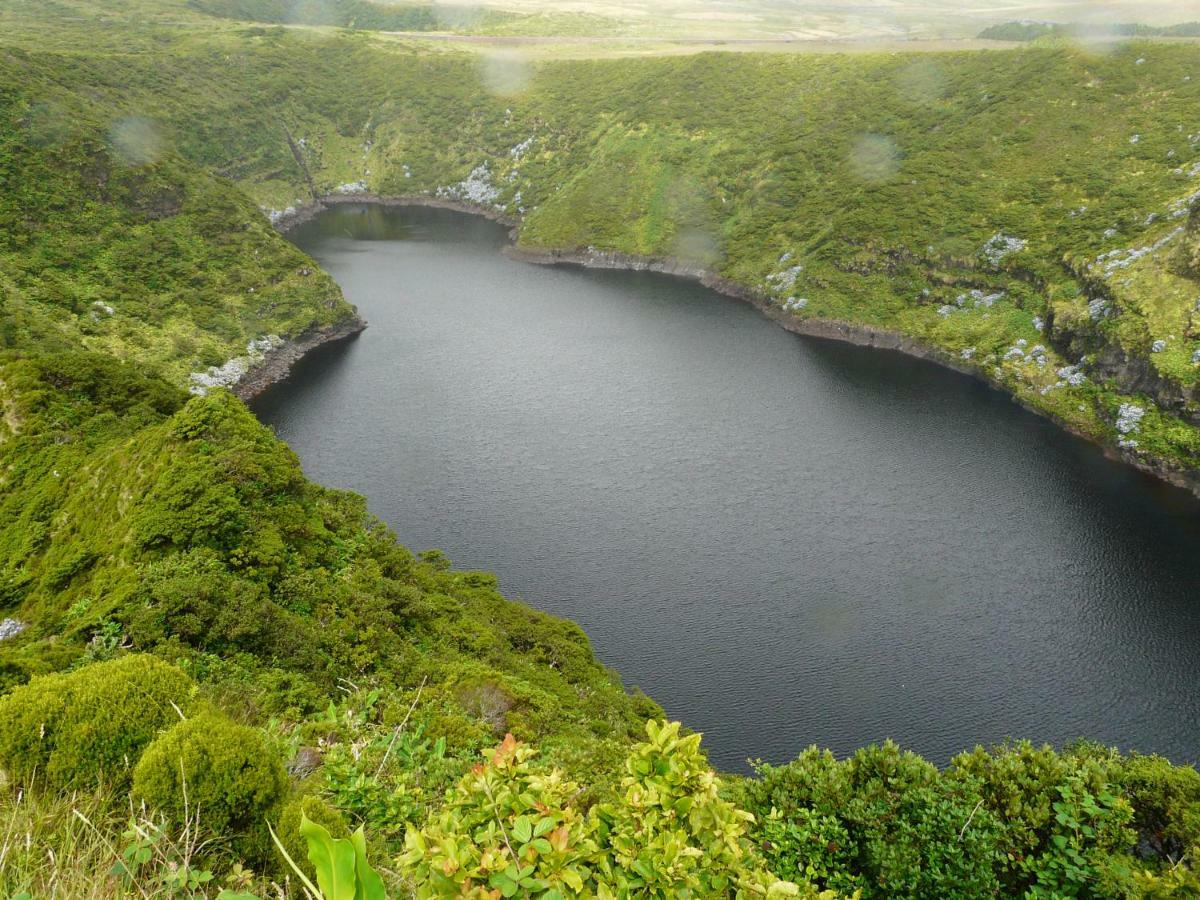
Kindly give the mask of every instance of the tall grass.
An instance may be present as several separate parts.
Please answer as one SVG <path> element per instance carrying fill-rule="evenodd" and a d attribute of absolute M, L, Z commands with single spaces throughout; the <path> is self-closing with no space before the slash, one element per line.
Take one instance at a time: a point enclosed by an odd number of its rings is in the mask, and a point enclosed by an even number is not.
<path fill-rule="evenodd" d="M 263 898 L 286 900 L 299 896 L 286 879 L 282 885 L 235 865 L 219 879 L 206 867 L 213 848 L 204 837 L 199 814 L 192 815 L 182 830 L 169 830 L 146 810 L 119 803 L 103 789 L 51 794 L 12 788 L 0 773 L 0 898 L 95 900 L 215 897 L 224 890 L 249 892 Z"/>

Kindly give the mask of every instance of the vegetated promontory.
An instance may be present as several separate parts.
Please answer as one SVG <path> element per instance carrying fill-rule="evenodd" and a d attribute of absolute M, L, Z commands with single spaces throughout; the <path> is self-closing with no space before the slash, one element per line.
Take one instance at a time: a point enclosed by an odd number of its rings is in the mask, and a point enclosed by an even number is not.
<path fill-rule="evenodd" d="M 792 896 L 1194 896 L 1193 846 L 1200 837 L 1200 777 L 1193 767 L 1083 744 L 1058 752 L 1021 743 L 966 752 L 943 771 L 889 744 L 840 761 L 813 749 L 752 779 L 715 779 L 697 745 L 596 661 L 580 628 L 504 599 L 490 574 L 455 571 L 438 552 L 408 553 L 355 496 L 308 483 L 295 457 L 228 391 L 283 353 L 361 327 L 333 281 L 272 228 L 327 196 L 412 198 L 462 204 L 519 222 L 518 249 L 535 257 L 687 269 L 754 301 L 790 326 L 905 347 L 972 371 L 1138 465 L 1194 487 L 1200 453 L 1200 47 L 1163 43 L 932 54 L 736 55 L 554 61 L 482 56 L 364 33 L 243 23 L 209 15 L 209 3 L 107 3 L 104 18 L 84 1 L 0 10 L 7 37 L 0 55 L 0 547 L 0 893 L 33 896 L 244 896 L 290 876 L 266 825 L 304 866 L 303 817 L 342 835 L 361 824 L 390 895 Z"/>

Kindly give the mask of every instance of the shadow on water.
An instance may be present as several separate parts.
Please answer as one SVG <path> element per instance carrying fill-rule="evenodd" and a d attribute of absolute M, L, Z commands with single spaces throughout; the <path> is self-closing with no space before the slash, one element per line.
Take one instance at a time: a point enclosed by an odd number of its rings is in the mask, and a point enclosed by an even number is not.
<path fill-rule="evenodd" d="M 268 387 L 251 402 L 252 410 L 265 422 L 270 422 L 278 409 L 287 406 L 297 394 L 306 394 L 318 389 L 323 384 L 334 382 L 353 375 L 353 355 L 361 337 L 361 333 L 348 339 L 335 341 L 315 348 L 295 363 L 286 377 Z"/>
<path fill-rule="evenodd" d="M 961 748 L 1018 735 L 1059 744 L 1082 736 L 1192 761 L 1200 750 L 1200 502 L 1118 464 L 977 380 L 902 355 L 792 335 L 744 305 L 685 281 L 644 273 L 556 269 L 521 264 L 501 255 L 506 229 L 487 221 L 441 210 L 342 207 L 304 225 L 292 238 L 327 267 L 372 325 L 357 341 L 324 349 L 255 404 L 319 482 L 359 490 L 409 547 L 441 547 L 460 567 L 493 569 L 508 593 L 585 626 L 600 658 L 701 732 L 717 765 L 740 770 L 749 756 L 781 762 L 813 742 L 841 753 L 888 736 L 942 763 Z"/>
<path fill-rule="evenodd" d="M 1034 452 L 1061 455 L 1058 477 L 1048 482 L 1064 503 L 1081 494 L 1102 505 L 1117 522 L 1131 503 L 1165 527 L 1155 530 L 1155 540 L 1165 539 L 1191 549 L 1200 547 L 1200 500 L 1190 492 L 1110 458 L 1089 441 L 1066 432 L 1050 420 L 1021 408 L 1011 396 L 982 380 L 967 376 L 948 378 L 945 368 L 931 362 L 908 357 L 896 351 L 862 347 L 826 339 L 797 335 L 812 361 L 821 367 L 830 385 L 845 385 L 860 392 L 861 402 L 874 402 L 873 414 L 888 415 L 898 391 L 916 400 L 949 391 L 955 393 L 954 407 L 975 411 L 970 422 L 959 422 L 957 428 L 986 427 L 995 416 L 1010 418 L 1014 407 L 1020 411 L 1016 418 Z"/>

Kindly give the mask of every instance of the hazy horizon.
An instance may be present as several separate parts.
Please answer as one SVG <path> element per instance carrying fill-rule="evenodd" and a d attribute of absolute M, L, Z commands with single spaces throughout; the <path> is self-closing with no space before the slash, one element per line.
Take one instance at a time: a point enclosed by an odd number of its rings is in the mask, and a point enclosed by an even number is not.
<path fill-rule="evenodd" d="M 1140 23 L 1152 25 L 1169 25 L 1200 19 L 1200 12 L 1192 4 L 1171 0 L 1155 2 L 1130 2 L 1126 0 L 1107 2 L 1060 2 L 997 3 L 974 0 L 882 0 L 863 3 L 846 0 L 467 0 L 439 3 L 443 6 L 482 6 L 526 12 L 580 13 L 608 17 L 643 29 L 710 37 L 861 38 L 911 37 L 916 38 L 971 37 L 989 25 L 1017 20 L 1028 20 L 1084 25 Z"/>

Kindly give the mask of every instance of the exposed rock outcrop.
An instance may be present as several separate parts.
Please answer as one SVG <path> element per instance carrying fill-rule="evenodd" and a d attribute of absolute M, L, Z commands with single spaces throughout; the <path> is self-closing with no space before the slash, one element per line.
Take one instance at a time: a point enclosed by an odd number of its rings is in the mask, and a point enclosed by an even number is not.
<path fill-rule="evenodd" d="M 259 395 L 272 385 L 286 378 L 295 364 L 306 355 L 319 347 L 356 336 L 366 328 L 367 322 L 355 315 L 332 326 L 307 331 L 295 338 L 284 341 L 274 346 L 264 354 L 263 359 L 247 371 L 233 387 L 234 393 L 240 398 L 247 401 Z"/>
<path fill-rule="evenodd" d="M 1149 395 L 1158 407 L 1200 427 L 1200 389 L 1196 386 L 1184 386 L 1161 375 L 1147 357 L 1131 356 L 1117 343 L 1106 343 L 1095 355 L 1091 370 L 1096 376 L 1110 379 L 1116 383 L 1124 393 Z"/>
<path fill-rule="evenodd" d="M 14 637 L 26 629 L 27 625 L 19 620 L 12 618 L 6 618 L 0 621 L 0 641 Z"/>

